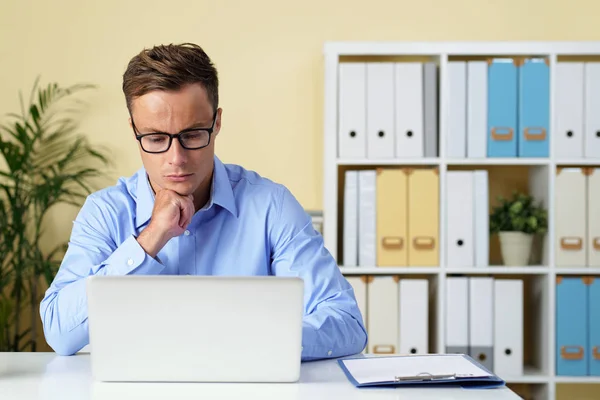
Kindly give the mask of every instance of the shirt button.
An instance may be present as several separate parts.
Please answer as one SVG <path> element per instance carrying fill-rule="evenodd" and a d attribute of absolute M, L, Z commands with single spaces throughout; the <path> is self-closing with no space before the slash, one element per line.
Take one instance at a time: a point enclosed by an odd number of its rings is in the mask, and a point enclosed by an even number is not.
<path fill-rule="evenodd" d="M 184 234 L 187 236 L 191 235 L 190 234 L 190 231 L 189 230 L 185 230 Z"/>
<path fill-rule="evenodd" d="M 327 355 L 328 353 L 328 356 L 330 356 L 332 355 L 332 351 L 330 351 L 332 350 L 328 351 Z"/>
<path fill-rule="evenodd" d="M 133 265 L 133 261 L 130 257 L 130 259 L 128 259 L 127 263 L 129 266 Z"/>

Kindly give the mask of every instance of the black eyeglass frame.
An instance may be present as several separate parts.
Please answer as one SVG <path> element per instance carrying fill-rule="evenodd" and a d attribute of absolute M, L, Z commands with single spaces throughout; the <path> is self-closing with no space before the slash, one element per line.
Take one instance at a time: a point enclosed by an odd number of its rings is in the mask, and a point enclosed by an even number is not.
<path fill-rule="evenodd" d="M 155 132 L 143 134 L 138 134 L 133 117 L 130 112 L 132 127 L 136 140 L 138 140 L 143 151 L 147 153 L 154 154 L 158 154 L 166 152 L 170 149 L 173 139 L 177 139 L 182 147 L 188 150 L 198 150 L 206 147 L 210 144 L 212 135 L 214 131 L 214 127 L 216 123 L 217 111 L 215 111 L 211 127 L 205 128 L 191 128 L 183 130 L 176 134 L 172 134 L 164 132 Z M 152 135 L 161 135 L 169 137 L 169 141 L 168 145 L 166 149 L 161 151 L 147 151 L 141 142 L 143 138 Z M 207 144 L 200 147 L 188 147 L 182 142 L 181 136 L 189 132 L 193 132 L 195 131 L 206 131 L 209 135 Z"/>

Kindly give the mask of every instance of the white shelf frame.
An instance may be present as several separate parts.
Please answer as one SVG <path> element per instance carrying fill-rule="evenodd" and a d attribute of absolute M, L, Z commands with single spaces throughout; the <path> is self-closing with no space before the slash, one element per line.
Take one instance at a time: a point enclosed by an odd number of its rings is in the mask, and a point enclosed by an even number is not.
<path fill-rule="evenodd" d="M 556 268 L 554 264 L 554 207 L 555 171 L 557 166 L 567 165 L 578 166 L 600 165 L 600 159 L 556 159 L 554 155 L 554 134 L 549 135 L 549 158 L 507 158 L 455 159 L 446 157 L 447 97 L 447 68 L 449 57 L 490 56 L 533 56 L 548 57 L 550 61 L 550 116 L 555 115 L 554 94 L 555 67 L 559 56 L 589 56 L 600 60 L 600 42 L 546 41 L 511 42 L 327 42 L 324 46 L 324 128 L 323 233 L 325 245 L 337 260 L 338 194 L 338 172 L 340 167 L 355 166 L 362 168 L 372 166 L 432 165 L 440 169 L 440 198 L 439 267 L 339 267 L 344 275 L 428 275 L 439 282 L 437 290 L 437 349 L 442 352 L 445 347 L 444 336 L 445 327 L 444 308 L 446 276 L 459 274 L 470 275 L 490 274 L 495 276 L 514 275 L 539 278 L 544 299 L 540 317 L 546 323 L 548 332 L 541 337 L 544 364 L 541 370 L 527 365 L 523 377 L 506 377 L 507 383 L 526 383 L 547 385 L 543 390 L 548 400 L 554 399 L 557 383 L 600 383 L 600 377 L 575 377 L 555 376 L 555 284 L 557 275 L 600 275 L 600 268 Z M 342 56 L 429 56 L 439 59 L 439 123 L 438 158 L 428 158 L 371 160 L 367 159 L 340 159 L 337 155 L 337 117 L 338 101 L 337 97 L 338 67 Z M 547 203 L 549 215 L 549 227 L 547 236 L 545 265 L 516 267 L 491 266 L 487 268 L 447 268 L 446 263 L 445 207 L 446 175 L 449 166 L 485 166 L 528 166 L 545 169 L 547 176 L 545 199 Z M 550 119 L 550 132 L 556 132 L 555 118 Z"/>

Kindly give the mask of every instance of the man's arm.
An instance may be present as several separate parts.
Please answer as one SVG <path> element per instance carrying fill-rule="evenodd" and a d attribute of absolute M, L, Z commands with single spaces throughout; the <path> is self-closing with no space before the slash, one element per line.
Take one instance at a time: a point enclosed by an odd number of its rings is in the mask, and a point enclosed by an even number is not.
<path fill-rule="evenodd" d="M 58 354 L 65 355 L 74 354 L 89 343 L 85 278 L 92 275 L 127 275 L 131 274 L 152 275 L 160 274 L 164 268 L 154 257 L 171 238 L 182 233 L 190 222 L 194 213 L 193 196 L 181 196 L 171 190 L 160 190 L 156 194 L 150 223 L 138 237 L 123 231 L 133 224 L 133 221 L 123 220 L 113 211 L 122 207 L 127 207 L 125 201 L 121 204 L 116 200 L 95 202 L 92 195 L 85 202 L 74 223 L 68 249 L 58 272 L 40 305 L 40 313 L 47 342 Z"/>
<path fill-rule="evenodd" d="M 282 192 L 275 211 L 274 220 L 270 227 L 269 235 L 272 243 L 272 270 L 275 275 L 286 276 L 297 276 L 303 278 L 305 289 L 304 297 L 305 313 L 303 322 L 302 361 L 343 356 L 360 353 L 367 344 L 367 333 L 351 286 L 341 273 L 333 257 L 324 246 L 322 236 L 314 230 L 311 219 L 287 188 L 282 188 Z"/>
<path fill-rule="evenodd" d="M 89 343 L 85 278 L 92 275 L 159 274 L 165 267 L 146 253 L 134 236 L 130 236 L 121 243 L 115 243 L 115 235 L 110 232 L 119 229 L 118 223 L 107 209 L 96 204 L 92 199 L 88 197 L 74 223 L 67 251 L 56 276 L 47 291 L 40 305 L 40 312 L 46 341 L 59 355 L 72 355 Z"/>

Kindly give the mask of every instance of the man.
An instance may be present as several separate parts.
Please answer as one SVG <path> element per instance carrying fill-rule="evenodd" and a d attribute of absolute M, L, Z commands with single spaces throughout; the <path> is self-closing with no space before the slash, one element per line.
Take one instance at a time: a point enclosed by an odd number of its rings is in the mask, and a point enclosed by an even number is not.
<path fill-rule="evenodd" d="M 272 275 L 301 277 L 305 283 L 302 360 L 344 356 L 360 352 L 366 345 L 367 337 L 352 289 L 340 272 L 330 253 L 324 247 L 322 238 L 313 228 L 310 218 L 287 188 L 236 165 L 224 165 L 215 154 L 215 142 L 221 128 L 222 110 L 218 105 L 218 73 L 204 50 L 195 44 L 161 46 L 143 51 L 131 60 L 123 77 L 123 90 L 130 116 L 130 125 L 138 142 L 143 166 L 134 176 L 119 179 L 116 185 L 91 194 L 86 200 L 74 223 L 68 249 L 57 274 L 41 303 L 40 312 L 47 342 L 60 355 L 72 355 L 89 343 L 85 283 L 85 278 L 91 275 L 166 274 L 193 275 Z"/>

